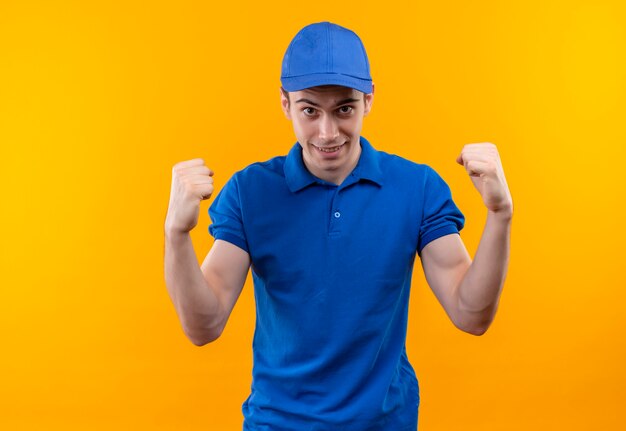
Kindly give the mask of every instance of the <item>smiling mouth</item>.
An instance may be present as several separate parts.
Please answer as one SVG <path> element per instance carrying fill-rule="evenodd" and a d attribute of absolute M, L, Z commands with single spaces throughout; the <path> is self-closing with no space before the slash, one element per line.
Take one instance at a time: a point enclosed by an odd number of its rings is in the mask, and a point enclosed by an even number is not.
<path fill-rule="evenodd" d="M 321 152 L 326 153 L 333 153 L 338 151 L 345 143 L 341 144 L 342 145 L 331 147 L 319 147 L 315 145 L 313 145 L 315 148 Z"/>

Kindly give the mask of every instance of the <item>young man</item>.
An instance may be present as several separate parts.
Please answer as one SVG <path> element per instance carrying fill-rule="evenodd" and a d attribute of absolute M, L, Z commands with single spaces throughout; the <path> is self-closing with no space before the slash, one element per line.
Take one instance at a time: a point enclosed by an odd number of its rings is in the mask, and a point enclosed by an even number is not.
<path fill-rule="evenodd" d="M 174 165 L 171 197 L 166 222 L 165 272 L 167 287 L 188 338 L 199 346 L 219 338 L 244 284 L 248 270 L 252 266 L 257 316 L 253 345 L 254 360 L 252 390 L 243 406 L 244 430 L 416 430 L 420 397 L 417 378 L 407 357 L 405 345 L 411 277 L 416 253 L 420 256 L 427 281 L 453 323 L 463 331 L 480 336 L 487 330 L 495 315 L 508 264 L 512 201 L 495 145 L 487 143 L 465 145 L 457 160 L 468 172 L 489 211 L 484 232 L 473 262 L 459 236 L 465 218 L 453 202 L 449 187 L 431 167 L 376 150 L 361 134 L 362 122 L 372 107 L 374 91 L 365 50 L 357 34 L 336 24 L 321 22 L 304 27 L 293 39 L 283 59 L 281 101 L 285 116 L 292 121 L 297 141 L 287 155 L 249 166 L 231 176 L 208 210 L 213 223 L 208 228 L 216 241 L 199 269 L 188 232 L 197 224 L 199 203 L 213 194 L 212 172 L 199 158 Z"/>

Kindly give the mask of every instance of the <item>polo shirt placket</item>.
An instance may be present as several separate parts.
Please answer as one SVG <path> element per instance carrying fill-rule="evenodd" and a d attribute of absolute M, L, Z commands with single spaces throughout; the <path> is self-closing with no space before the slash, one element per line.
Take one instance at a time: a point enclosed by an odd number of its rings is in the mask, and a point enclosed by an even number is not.
<path fill-rule="evenodd" d="M 339 209 L 340 207 L 341 195 L 342 189 L 338 186 L 334 186 L 330 208 L 329 227 L 329 237 L 335 237 L 341 235 L 341 213 Z"/>

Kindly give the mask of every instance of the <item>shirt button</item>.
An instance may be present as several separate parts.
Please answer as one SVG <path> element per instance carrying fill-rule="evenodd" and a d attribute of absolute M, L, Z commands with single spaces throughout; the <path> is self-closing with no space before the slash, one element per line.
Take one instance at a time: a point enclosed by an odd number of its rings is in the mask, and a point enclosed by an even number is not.
<path fill-rule="evenodd" d="M 341 217 L 341 213 L 338 211 L 334 213 L 334 217 L 336 218 L 340 218 Z"/>

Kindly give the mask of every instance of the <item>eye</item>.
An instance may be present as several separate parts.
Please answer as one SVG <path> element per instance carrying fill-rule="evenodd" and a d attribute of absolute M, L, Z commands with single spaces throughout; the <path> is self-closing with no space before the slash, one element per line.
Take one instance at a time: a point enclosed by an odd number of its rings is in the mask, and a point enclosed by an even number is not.
<path fill-rule="evenodd" d="M 339 108 L 340 112 L 344 114 L 348 114 L 352 113 L 353 109 L 353 107 L 351 106 L 343 106 Z M 348 109 L 343 109 L 346 108 Z"/>
<path fill-rule="evenodd" d="M 306 107 L 302 110 L 305 114 L 306 115 L 310 116 L 313 115 L 315 113 L 315 109 L 310 107 Z M 307 111 L 307 110 L 311 110 L 312 111 Z"/>

